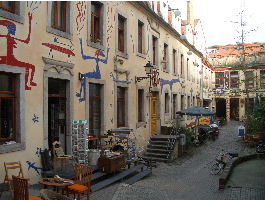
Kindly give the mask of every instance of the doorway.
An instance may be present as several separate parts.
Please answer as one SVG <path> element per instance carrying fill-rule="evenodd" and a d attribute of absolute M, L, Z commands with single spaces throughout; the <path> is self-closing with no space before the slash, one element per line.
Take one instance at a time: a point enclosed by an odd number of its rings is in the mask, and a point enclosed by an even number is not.
<path fill-rule="evenodd" d="M 153 136 L 158 134 L 158 124 L 157 126 L 158 122 L 158 98 L 157 93 L 153 92 L 151 98 L 151 135 Z"/>
<path fill-rule="evenodd" d="M 223 98 L 216 98 L 216 117 L 221 118 L 226 118 L 226 100 Z"/>
<path fill-rule="evenodd" d="M 67 152 L 66 137 L 66 83 L 68 83 L 64 80 L 51 78 L 48 78 L 48 143 L 49 149 L 52 149 L 52 144 L 55 140 L 59 140 L 65 152 Z"/>
<path fill-rule="evenodd" d="M 231 98 L 230 101 L 230 119 L 238 121 L 239 119 L 239 98 Z"/>

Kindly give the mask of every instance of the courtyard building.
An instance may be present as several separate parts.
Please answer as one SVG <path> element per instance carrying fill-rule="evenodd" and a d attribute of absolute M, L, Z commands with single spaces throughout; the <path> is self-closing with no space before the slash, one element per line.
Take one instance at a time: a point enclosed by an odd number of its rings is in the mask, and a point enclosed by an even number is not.
<path fill-rule="evenodd" d="M 194 106 L 203 106 L 212 108 L 214 73 L 212 65 L 204 58 L 201 22 L 193 17 L 193 8 L 191 2 L 188 2 L 188 19 L 182 19 L 180 10 L 172 9 L 165 1 L 153 2 L 114 2 L 98 1 L 76 2 L 67 1 L 33 2 L 17 2 L 0 1 L 0 158 L 1 162 L 21 161 L 25 175 L 30 178 L 31 183 L 36 183 L 40 177 L 40 150 L 52 148 L 52 144 L 58 137 L 66 154 L 72 154 L 72 120 L 88 120 L 88 133 L 98 140 L 111 129 L 127 128 L 131 130 L 130 138 L 136 141 L 137 147 L 145 147 L 151 135 L 160 134 L 161 126 L 169 126 L 176 117 L 177 111 Z M 183 117 L 178 119 L 181 124 L 187 124 L 192 118 Z M 4 179 L 4 168 L 0 167 L 0 180 Z M 152 66 L 152 73 L 146 73 L 146 68 Z M 263 72 L 259 69 L 257 76 L 261 76 Z"/>

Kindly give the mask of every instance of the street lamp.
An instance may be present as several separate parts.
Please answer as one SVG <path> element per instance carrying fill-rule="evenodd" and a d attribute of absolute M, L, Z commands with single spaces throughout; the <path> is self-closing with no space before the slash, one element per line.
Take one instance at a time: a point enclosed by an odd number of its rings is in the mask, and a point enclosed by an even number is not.
<path fill-rule="evenodd" d="M 145 79 L 149 79 L 149 91 L 151 94 L 151 89 L 153 85 L 154 88 L 155 86 L 156 88 L 159 83 L 159 80 L 161 80 L 157 77 L 159 76 L 159 72 L 157 68 L 156 70 L 153 65 L 152 65 L 149 60 L 148 63 L 143 67 L 145 67 L 145 71 L 147 75 L 148 76 L 142 77 L 135 77 L 135 83 L 139 82 Z"/>

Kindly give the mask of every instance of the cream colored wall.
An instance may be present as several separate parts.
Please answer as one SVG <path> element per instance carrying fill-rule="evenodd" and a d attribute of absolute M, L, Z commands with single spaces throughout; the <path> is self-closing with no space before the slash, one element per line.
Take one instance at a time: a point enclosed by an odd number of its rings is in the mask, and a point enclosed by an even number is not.
<path fill-rule="evenodd" d="M 32 30 L 30 44 L 25 44 L 18 42 L 17 47 L 14 52 L 16 58 L 21 61 L 35 65 L 36 69 L 34 80 L 38 85 L 30 90 L 25 90 L 25 119 L 26 149 L 22 151 L 0 154 L 0 180 L 3 180 L 4 176 L 3 162 L 14 161 L 21 160 L 25 175 L 30 178 L 30 183 L 36 183 L 40 177 L 33 169 L 28 169 L 27 161 L 34 162 L 37 167 L 41 167 L 40 158 L 36 153 L 38 147 L 44 149 L 44 108 L 43 110 L 44 94 L 44 82 L 44 68 L 45 64 L 42 59 L 43 57 L 74 64 L 72 81 L 73 89 L 73 104 L 71 105 L 73 109 L 73 120 L 83 120 L 88 119 L 88 109 L 85 102 L 79 102 L 79 100 L 75 95 L 80 89 L 81 84 L 78 78 L 78 73 L 85 73 L 95 71 L 95 60 L 82 60 L 79 37 L 83 39 L 84 54 L 94 56 L 97 49 L 91 47 L 87 45 L 87 32 L 88 28 L 87 17 L 87 11 L 83 29 L 78 34 L 76 21 L 77 13 L 77 2 L 72 2 L 73 10 L 73 38 L 71 40 L 46 32 L 48 18 L 47 15 L 47 2 L 42 2 L 39 7 L 33 11 Z M 128 127 L 133 129 L 133 134 L 130 136 L 137 139 L 138 146 L 145 147 L 150 136 L 150 113 L 148 91 L 149 81 L 145 80 L 135 84 L 135 76 L 145 76 L 144 65 L 151 60 L 151 40 L 149 41 L 149 48 L 147 38 L 151 39 L 151 28 L 147 19 L 148 14 L 133 4 L 126 2 L 106 2 L 108 14 L 106 24 L 109 28 L 112 25 L 105 37 L 111 37 L 107 46 L 110 48 L 107 64 L 99 63 L 101 74 L 101 78 L 100 83 L 104 83 L 104 122 L 104 133 L 109 129 L 116 128 L 115 119 L 116 108 L 115 101 L 116 84 L 110 77 L 111 72 L 116 76 L 114 69 L 114 59 L 116 47 L 116 21 L 113 21 L 117 11 L 127 14 L 128 20 L 128 32 L 127 36 L 128 52 L 128 59 L 118 57 L 123 60 L 123 64 L 117 63 L 117 67 L 122 70 L 129 71 L 128 80 L 131 84 L 128 84 Z M 160 78 L 167 80 L 178 79 L 185 87 L 182 88 L 180 82 L 173 84 L 172 91 L 168 85 L 163 85 L 163 90 L 158 86 L 161 95 L 160 110 L 161 125 L 167 125 L 171 121 L 172 113 L 172 93 L 178 94 L 178 109 L 180 109 L 180 95 L 191 96 L 191 89 L 193 89 L 193 96 L 200 92 L 200 87 L 198 83 L 187 80 L 186 75 L 186 58 L 190 58 L 190 74 L 197 76 L 194 72 L 199 73 L 198 67 L 193 65 L 194 60 L 201 66 L 201 57 L 193 52 L 190 56 L 186 54 L 190 49 L 183 44 L 181 40 L 172 33 L 167 31 L 163 25 L 159 25 L 159 56 L 161 60 L 164 41 L 168 44 L 169 54 L 169 72 L 163 72 L 160 64 Z M 59 41 L 68 45 L 72 45 L 75 56 L 69 57 L 63 53 L 54 51 L 49 55 L 49 48 L 41 44 L 44 43 L 53 43 L 55 37 L 59 38 Z M 137 55 L 137 27 L 138 19 L 143 20 L 145 27 L 145 58 L 141 57 Z M 137 123 L 137 88 L 145 88 L 145 123 Z M 33 9 L 25 7 L 25 20 L 24 24 L 15 23 L 17 27 L 17 38 L 26 38 L 28 33 L 28 20 L 27 13 Z M 178 59 L 177 60 L 178 74 L 173 76 L 172 63 L 172 48 L 177 50 Z M 170 95 L 170 111 L 168 115 L 164 115 L 164 94 L 167 90 Z M 180 77 L 180 55 L 182 52 L 184 56 L 184 61 L 185 77 Z M 39 122 L 35 123 L 32 120 L 34 113 L 39 117 Z M 6 27 L 0 27 L 1 34 L 6 34 Z M 6 48 L 1 48 L 0 55 L 5 55 Z M 125 80 L 125 74 L 119 74 L 120 80 Z M 7 42 L 1 40 L 1 46 Z M 104 52 L 106 55 L 106 48 Z"/>

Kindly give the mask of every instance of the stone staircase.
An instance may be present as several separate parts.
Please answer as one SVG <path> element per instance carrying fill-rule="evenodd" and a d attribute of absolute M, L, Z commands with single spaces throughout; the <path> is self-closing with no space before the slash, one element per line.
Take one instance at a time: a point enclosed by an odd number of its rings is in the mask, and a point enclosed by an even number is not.
<path fill-rule="evenodd" d="M 149 141 L 149 143 L 145 152 L 143 158 L 160 162 L 170 162 L 172 159 L 172 154 L 176 145 L 177 137 L 178 136 L 168 135 L 155 135 L 157 136 L 152 136 Z"/>

